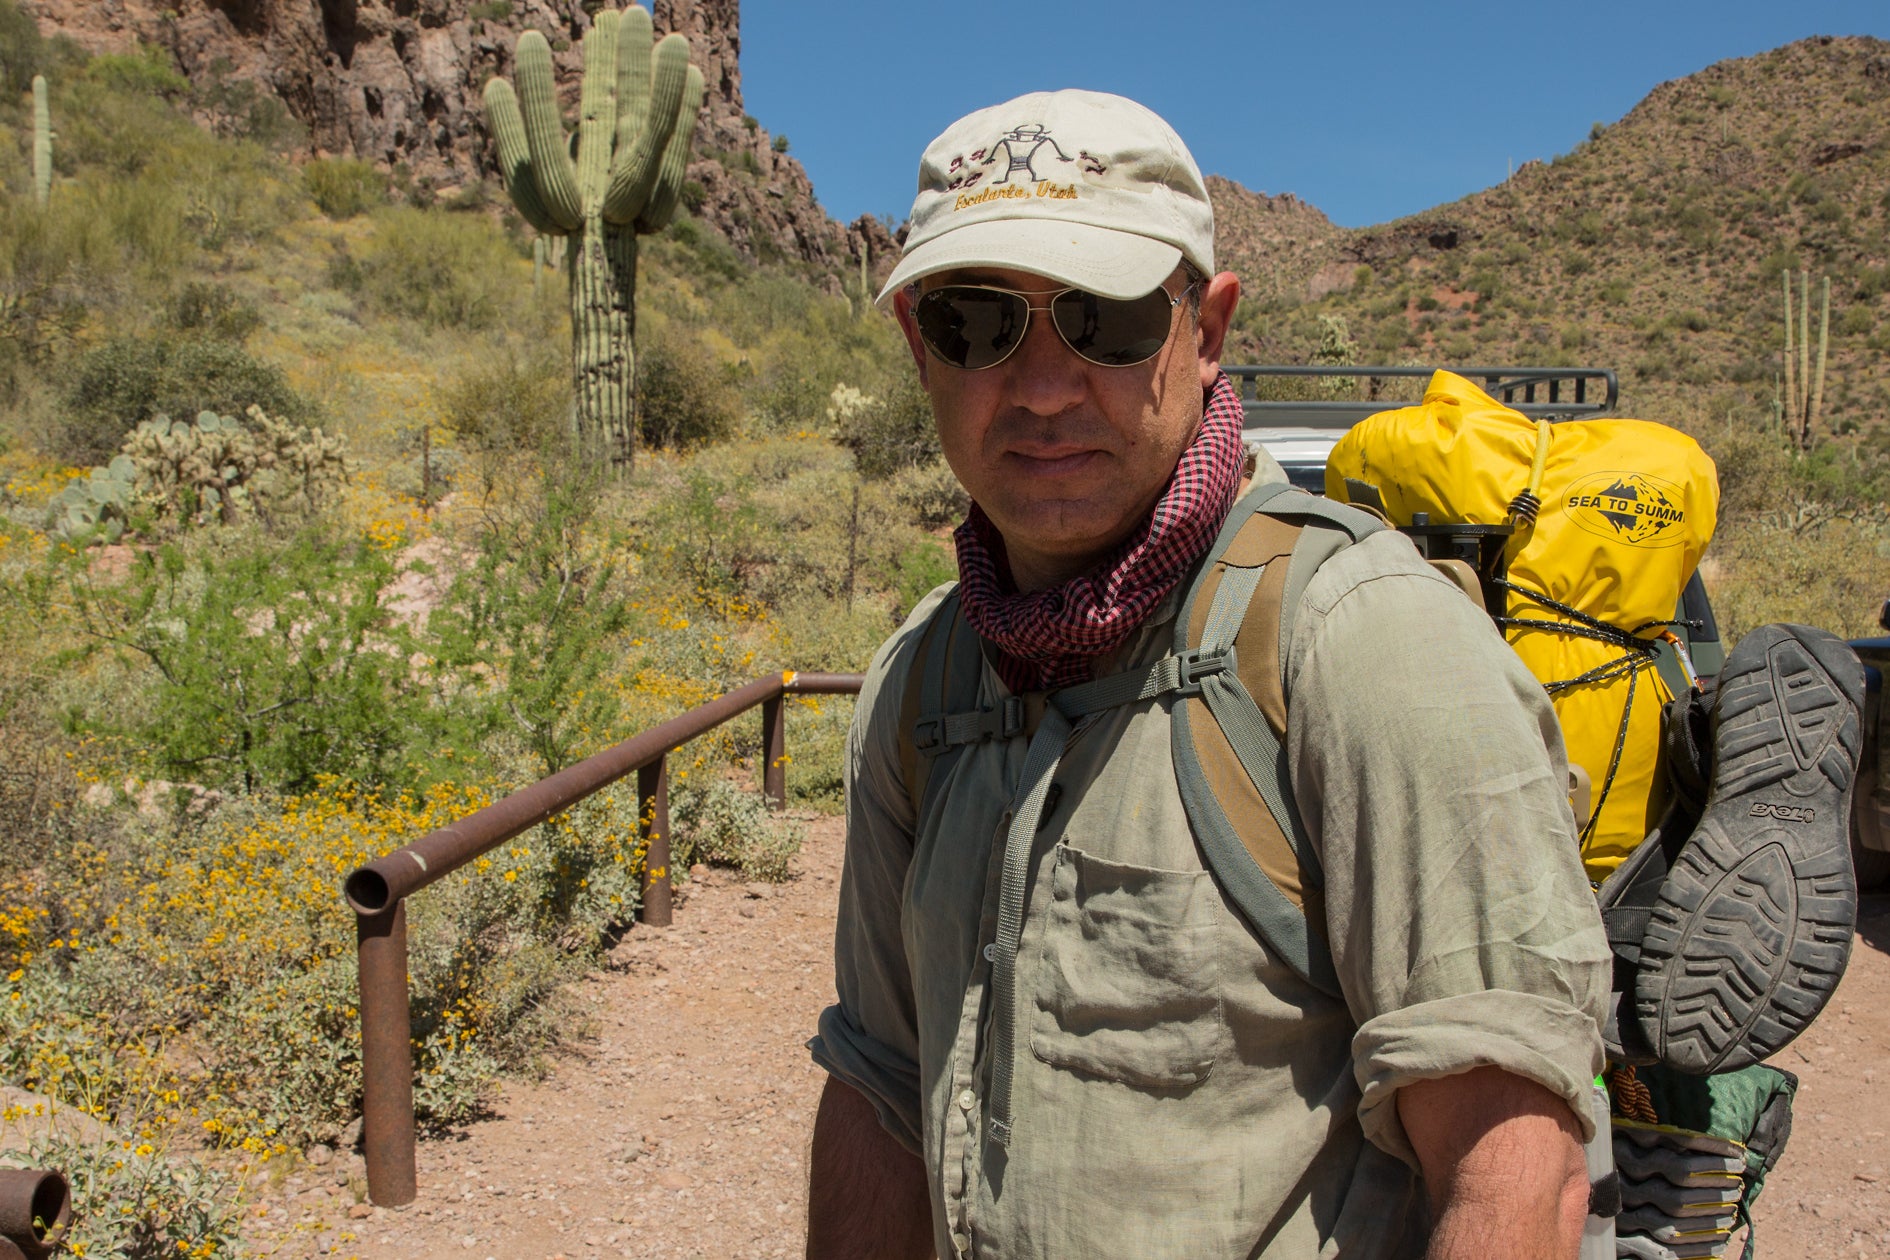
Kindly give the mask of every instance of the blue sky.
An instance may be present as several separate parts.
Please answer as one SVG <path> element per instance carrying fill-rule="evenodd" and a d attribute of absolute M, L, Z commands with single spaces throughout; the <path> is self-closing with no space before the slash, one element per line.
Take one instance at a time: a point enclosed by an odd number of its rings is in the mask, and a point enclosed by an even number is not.
<path fill-rule="evenodd" d="M 742 66 L 745 106 L 770 132 L 788 137 L 828 213 L 845 222 L 865 212 L 903 218 L 910 204 L 919 152 L 948 123 L 976 108 L 1039 88 L 1073 86 L 1120 92 L 1152 106 L 1177 128 L 1203 168 L 1261 192 L 1294 192 L 1346 226 L 1377 224 L 1503 181 L 1511 164 L 1566 152 L 1587 136 L 1592 123 L 1617 121 L 1658 83 L 1815 34 L 1890 36 L 1890 4 L 1883 0 L 1723 0 L 1719 3 L 1593 0 L 1581 4 L 1426 2 L 1292 3 L 983 0 L 866 6 L 827 0 L 751 0 L 742 11 Z"/>

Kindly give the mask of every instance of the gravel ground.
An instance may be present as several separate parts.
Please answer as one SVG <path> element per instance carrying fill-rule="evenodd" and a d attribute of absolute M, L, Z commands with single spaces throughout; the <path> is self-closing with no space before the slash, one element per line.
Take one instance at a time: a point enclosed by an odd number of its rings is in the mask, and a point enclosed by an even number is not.
<path fill-rule="evenodd" d="M 802 1047 L 831 992 L 830 946 L 842 845 L 839 819 L 806 815 L 808 841 L 785 886 L 745 885 L 722 871 L 694 879 L 669 929 L 635 928 L 580 989 L 581 1033 L 556 1059 L 546 1080 L 509 1082 L 494 1100 L 491 1117 L 419 1146 L 417 1203 L 397 1210 L 367 1206 L 360 1158 L 351 1151 L 285 1179 L 252 1209 L 247 1239 L 257 1254 L 276 1257 L 331 1255 L 381 1260 L 598 1260 L 613 1257 L 773 1258 L 802 1253 L 806 1144 L 822 1080 Z M 1755 1213 L 1765 1258 L 1890 1256 L 1890 1096 L 1890 896 L 1866 897 L 1856 954 L 1830 1010 L 1776 1062 L 1801 1076 L 1796 1132 Z"/>

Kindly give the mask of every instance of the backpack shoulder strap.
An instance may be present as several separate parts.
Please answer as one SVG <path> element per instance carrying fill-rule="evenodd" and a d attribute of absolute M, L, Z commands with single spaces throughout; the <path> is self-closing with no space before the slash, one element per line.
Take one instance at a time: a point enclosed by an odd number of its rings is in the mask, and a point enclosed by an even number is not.
<path fill-rule="evenodd" d="M 1341 996 L 1325 935 L 1321 871 L 1298 814 L 1281 737 L 1288 721 L 1283 672 L 1294 613 L 1312 574 L 1337 551 L 1384 526 L 1370 515 L 1282 486 L 1265 486 L 1251 493 L 1237 505 L 1194 581 L 1176 624 L 1176 652 L 1211 657 L 1231 649 L 1235 668 L 1207 673 L 1172 706 L 1173 760 L 1185 807 L 1215 877 L 1263 941 L 1305 980 L 1333 996 Z"/>
<path fill-rule="evenodd" d="M 936 607 L 916 642 L 902 695 L 899 724 L 899 751 L 902 773 L 916 822 L 928 807 L 935 763 L 963 745 L 989 738 L 1008 738 L 1024 729 L 1024 703 L 1015 697 L 996 710 L 976 708 L 983 660 L 980 639 L 962 612 L 960 591 L 955 588 Z"/>

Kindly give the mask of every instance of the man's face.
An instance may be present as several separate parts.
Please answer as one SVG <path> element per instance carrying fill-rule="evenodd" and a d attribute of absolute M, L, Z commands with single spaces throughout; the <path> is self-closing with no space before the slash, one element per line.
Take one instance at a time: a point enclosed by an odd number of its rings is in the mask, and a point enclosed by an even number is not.
<path fill-rule="evenodd" d="M 1080 358 L 1059 339 L 1046 306 L 1058 283 L 1025 271 L 976 269 L 939 273 L 922 282 L 925 289 L 951 284 L 984 284 L 1032 294 L 1033 309 L 1024 339 L 1004 362 L 981 370 L 957 369 L 926 353 L 903 293 L 895 306 L 932 404 L 944 454 L 957 477 L 1002 533 L 1015 579 L 1025 591 L 1056 584 L 1082 572 L 1129 535 L 1156 502 L 1203 416 L 1203 394 L 1218 373 L 1221 347 L 1240 290 L 1235 276 L 1225 272 L 1204 283 L 1198 320 L 1185 301 L 1176 309 L 1169 339 L 1154 359 L 1128 367 L 1101 366 Z M 1165 286 L 1171 296 L 1181 293 L 1187 282 L 1178 269 Z"/>

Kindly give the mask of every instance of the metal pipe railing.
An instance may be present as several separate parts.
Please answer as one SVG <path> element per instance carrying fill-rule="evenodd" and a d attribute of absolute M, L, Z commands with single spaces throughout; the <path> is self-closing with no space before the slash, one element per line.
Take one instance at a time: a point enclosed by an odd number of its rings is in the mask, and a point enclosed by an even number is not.
<path fill-rule="evenodd" d="M 762 788 L 777 809 L 785 804 L 785 695 L 858 694 L 862 675 L 787 672 L 758 679 L 510 795 L 352 872 L 344 881 L 344 896 L 356 914 L 364 1081 L 364 1135 L 369 1199 L 385 1207 L 409 1203 L 417 1197 L 411 1024 L 407 976 L 405 900 L 455 870 L 635 770 L 638 774 L 639 824 L 647 841 L 639 919 L 657 927 L 670 923 L 671 886 L 666 754 L 756 706 L 762 707 Z"/>
<path fill-rule="evenodd" d="M 68 1184 L 61 1172 L 36 1169 L 0 1169 L 0 1260 L 21 1256 L 24 1260 L 45 1260 L 60 1249 L 71 1220 L 71 1204 Z"/>

